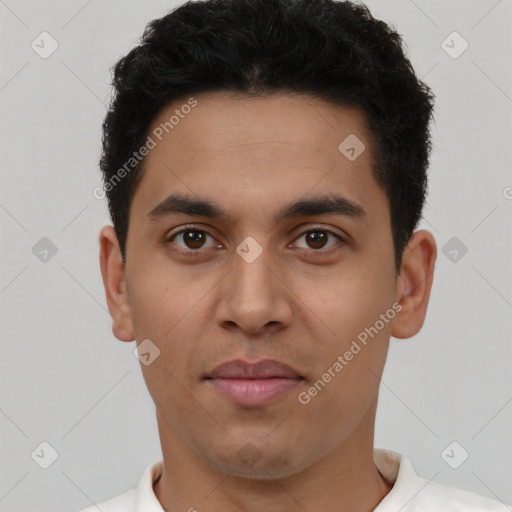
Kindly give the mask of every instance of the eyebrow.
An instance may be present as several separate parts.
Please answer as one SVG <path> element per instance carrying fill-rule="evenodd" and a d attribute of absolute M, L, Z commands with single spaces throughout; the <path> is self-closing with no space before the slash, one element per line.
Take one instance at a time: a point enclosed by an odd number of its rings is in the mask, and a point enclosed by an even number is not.
<path fill-rule="evenodd" d="M 342 215 L 353 218 L 364 218 L 368 215 L 361 205 L 339 195 L 318 195 L 283 206 L 276 214 L 274 220 L 276 224 L 285 220 L 302 216 L 310 216 L 330 214 Z M 180 214 L 213 218 L 228 222 L 232 221 L 232 217 L 218 205 L 208 199 L 199 199 L 183 194 L 171 194 L 147 214 L 153 222 L 165 217 Z"/>

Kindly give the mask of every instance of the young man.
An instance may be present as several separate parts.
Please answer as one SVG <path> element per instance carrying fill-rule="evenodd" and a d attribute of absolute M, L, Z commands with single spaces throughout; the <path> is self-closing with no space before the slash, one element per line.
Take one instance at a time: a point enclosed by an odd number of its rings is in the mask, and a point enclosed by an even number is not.
<path fill-rule="evenodd" d="M 402 49 L 400 36 L 361 5 L 329 0 L 208 0 L 187 3 L 147 27 L 141 43 L 115 66 L 115 96 L 105 121 L 101 166 L 113 224 L 100 233 L 100 264 L 115 337 L 123 341 L 136 340 L 144 378 L 155 404 L 163 458 L 146 469 L 137 488 L 88 509 L 106 512 L 178 511 L 271 512 L 316 511 L 386 512 L 475 510 L 505 512 L 509 508 L 499 502 L 430 482 L 416 475 L 408 459 L 395 452 L 373 448 L 374 428 L 379 386 L 391 337 L 410 338 L 423 327 L 432 283 L 437 244 L 428 230 L 415 231 L 426 195 L 433 94 L 416 76 Z"/>

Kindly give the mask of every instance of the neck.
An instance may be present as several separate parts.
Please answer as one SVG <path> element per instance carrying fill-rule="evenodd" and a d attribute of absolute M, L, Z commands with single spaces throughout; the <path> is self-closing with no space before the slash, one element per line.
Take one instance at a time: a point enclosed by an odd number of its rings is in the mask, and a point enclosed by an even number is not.
<path fill-rule="evenodd" d="M 392 488 L 381 476 L 375 465 L 373 455 L 373 420 L 365 431 L 361 427 L 344 439 L 323 457 L 304 469 L 287 476 L 277 478 L 265 477 L 249 478 L 220 470 L 200 456 L 182 440 L 157 411 L 157 416 L 164 462 L 164 470 L 160 479 L 154 486 L 155 495 L 166 512 L 181 510 L 218 512 L 233 512 L 241 510 L 248 512 L 294 512 L 301 510 L 331 512 L 345 510 L 353 512 L 372 512 Z"/>

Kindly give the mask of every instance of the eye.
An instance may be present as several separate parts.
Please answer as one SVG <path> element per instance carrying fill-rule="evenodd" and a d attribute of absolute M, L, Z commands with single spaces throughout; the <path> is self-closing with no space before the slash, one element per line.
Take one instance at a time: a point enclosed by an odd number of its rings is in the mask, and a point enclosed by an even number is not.
<path fill-rule="evenodd" d="M 209 249 L 223 247 L 207 231 L 188 226 L 172 234 L 166 238 L 165 243 L 178 247 L 171 249 L 186 256 L 196 256 L 208 252 Z M 329 230 L 320 227 L 316 227 L 302 233 L 296 240 L 294 244 L 297 247 L 310 253 L 324 253 L 328 252 L 344 241 L 342 237 Z"/>
<path fill-rule="evenodd" d="M 165 240 L 166 242 L 177 246 L 181 249 L 177 252 L 190 253 L 202 253 L 205 249 L 209 249 L 213 247 L 219 247 L 219 245 L 214 238 L 205 231 L 188 227 L 187 227 L 173 234 Z M 207 244 L 208 239 L 211 241 Z"/>
<path fill-rule="evenodd" d="M 314 252 L 317 252 L 322 249 L 330 249 L 336 246 L 338 242 L 343 242 L 343 239 L 338 235 L 329 230 L 317 227 L 309 230 L 301 234 L 297 239 L 299 242 L 302 238 L 306 245 L 300 245 L 297 241 L 295 244 L 297 247 Z"/>

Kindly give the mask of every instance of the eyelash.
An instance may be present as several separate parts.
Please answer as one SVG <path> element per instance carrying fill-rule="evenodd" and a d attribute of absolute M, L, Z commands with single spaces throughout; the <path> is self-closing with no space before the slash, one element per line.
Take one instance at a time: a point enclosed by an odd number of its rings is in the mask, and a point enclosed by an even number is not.
<path fill-rule="evenodd" d="M 195 232 L 204 233 L 212 238 L 215 238 L 206 231 L 206 230 L 198 228 L 194 226 L 185 226 L 185 227 L 166 238 L 164 243 L 168 244 L 172 243 L 174 239 L 182 233 L 191 232 Z M 309 233 L 317 231 L 323 232 L 333 236 L 338 239 L 340 243 L 345 243 L 345 240 L 339 235 L 328 229 L 319 226 L 315 226 L 303 232 L 296 237 L 295 241 L 299 240 L 300 238 Z M 204 250 L 196 250 L 192 249 L 186 250 L 173 250 L 176 252 L 187 257 L 197 257 L 202 255 L 208 253 L 211 248 Z M 338 244 L 325 250 L 319 249 L 318 250 L 312 249 L 301 249 L 309 254 L 316 256 L 324 256 L 329 254 L 334 250 L 338 249 Z"/>

